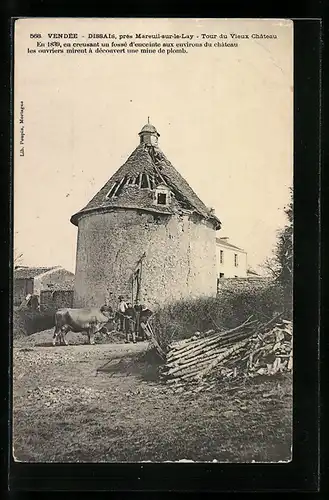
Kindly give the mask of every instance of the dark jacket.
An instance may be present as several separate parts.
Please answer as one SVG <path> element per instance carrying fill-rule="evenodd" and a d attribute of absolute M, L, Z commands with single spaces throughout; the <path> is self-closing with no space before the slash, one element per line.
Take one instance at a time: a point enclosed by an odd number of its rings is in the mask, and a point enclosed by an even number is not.
<path fill-rule="evenodd" d="M 153 314 L 151 310 L 149 309 L 145 309 L 140 312 L 140 322 L 142 322 L 146 323 L 150 316 Z"/>
<path fill-rule="evenodd" d="M 133 319 L 134 319 L 136 315 L 135 313 L 135 309 L 132 307 L 128 307 L 125 312 L 125 315 Z"/>

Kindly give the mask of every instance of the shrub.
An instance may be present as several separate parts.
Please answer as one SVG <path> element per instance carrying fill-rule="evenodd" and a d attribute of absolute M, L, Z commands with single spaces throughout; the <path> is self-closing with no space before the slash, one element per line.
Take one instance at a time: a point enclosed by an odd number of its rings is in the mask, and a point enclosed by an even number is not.
<path fill-rule="evenodd" d="M 165 350 L 171 342 L 192 336 L 198 331 L 203 332 L 211 329 L 216 330 L 234 328 L 251 316 L 255 319 L 266 322 L 272 318 L 275 313 L 283 311 L 283 292 L 280 286 L 272 282 L 262 287 L 250 287 L 236 291 L 230 290 L 224 290 L 216 297 L 183 300 L 164 307 L 155 314 L 152 320 L 153 329 L 160 346 Z"/>
<path fill-rule="evenodd" d="M 24 336 L 27 334 L 26 332 L 24 319 L 20 313 L 16 308 L 14 308 L 13 313 L 13 320 L 12 324 L 13 328 L 13 337 L 15 338 L 19 337 Z"/>
<path fill-rule="evenodd" d="M 41 311 L 38 311 L 26 309 L 20 310 L 14 309 L 13 314 L 13 331 L 14 337 L 22 335 L 30 335 L 34 333 L 49 329 L 55 326 L 55 310 L 51 309 L 45 309 Z"/>

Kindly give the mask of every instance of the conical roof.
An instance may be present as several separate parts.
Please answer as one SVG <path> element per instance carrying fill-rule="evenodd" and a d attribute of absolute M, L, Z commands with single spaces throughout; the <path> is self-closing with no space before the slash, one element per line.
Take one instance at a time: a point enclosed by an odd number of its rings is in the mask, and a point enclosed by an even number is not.
<path fill-rule="evenodd" d="M 105 211 L 112 208 L 138 209 L 158 213 L 169 214 L 176 213 L 180 208 L 197 212 L 203 217 L 212 221 L 216 229 L 220 228 L 221 224 L 218 218 L 205 205 L 191 188 L 187 182 L 172 165 L 158 146 L 142 143 L 141 142 L 125 162 L 114 174 L 84 208 L 71 217 L 71 222 L 77 226 L 79 218 L 85 214 L 96 211 Z M 167 205 L 155 205 L 153 191 L 157 185 L 166 185 L 174 195 L 174 203 Z M 156 130 L 150 123 L 144 127 L 152 127 Z"/>

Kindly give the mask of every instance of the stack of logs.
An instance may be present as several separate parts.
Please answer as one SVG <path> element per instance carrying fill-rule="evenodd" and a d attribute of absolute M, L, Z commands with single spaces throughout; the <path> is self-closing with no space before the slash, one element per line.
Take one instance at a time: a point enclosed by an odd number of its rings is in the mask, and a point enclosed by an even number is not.
<path fill-rule="evenodd" d="M 203 334 L 197 333 L 191 338 L 173 343 L 165 356 L 165 363 L 161 369 L 160 375 L 163 381 L 175 388 L 181 388 L 187 385 L 197 385 L 200 391 L 218 378 L 235 377 L 239 375 L 252 376 L 259 374 L 271 375 L 279 371 L 292 371 L 292 326 L 290 322 L 284 320 L 278 315 L 266 323 L 262 323 L 257 320 L 248 319 L 242 325 L 230 330 L 217 332 L 210 331 Z"/>

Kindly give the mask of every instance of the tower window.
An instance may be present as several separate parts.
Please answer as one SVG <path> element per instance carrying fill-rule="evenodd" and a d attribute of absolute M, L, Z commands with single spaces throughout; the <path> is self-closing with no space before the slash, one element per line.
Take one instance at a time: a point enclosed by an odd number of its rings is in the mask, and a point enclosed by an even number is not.
<path fill-rule="evenodd" d="M 237 267 L 238 267 L 238 254 L 234 254 L 234 266 Z"/>
<path fill-rule="evenodd" d="M 223 250 L 220 250 L 220 263 L 223 264 L 224 260 L 224 254 Z"/>
<path fill-rule="evenodd" d="M 117 181 L 111 188 L 107 194 L 106 196 L 107 198 L 111 198 L 114 194 L 119 183 Z"/>
<path fill-rule="evenodd" d="M 157 193 L 157 204 L 164 205 L 168 204 L 167 203 L 167 194 L 163 193 Z"/>
<path fill-rule="evenodd" d="M 170 191 L 167 185 L 163 184 L 159 184 L 156 188 L 155 190 L 154 197 L 154 203 L 157 205 L 168 206 L 170 202 Z"/>
<path fill-rule="evenodd" d="M 146 188 L 150 187 L 148 185 L 147 178 L 145 173 L 141 174 L 142 177 L 141 182 L 141 188 Z"/>

